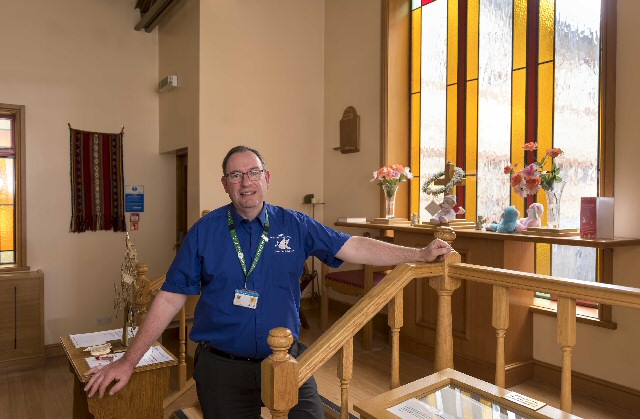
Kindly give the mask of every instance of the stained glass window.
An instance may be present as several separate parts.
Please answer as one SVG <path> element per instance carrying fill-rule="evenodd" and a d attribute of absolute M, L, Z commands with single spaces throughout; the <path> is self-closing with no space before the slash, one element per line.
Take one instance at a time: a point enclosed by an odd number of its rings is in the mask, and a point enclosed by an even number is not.
<path fill-rule="evenodd" d="M 467 172 L 467 186 L 455 188 L 459 201 L 465 201 L 466 219 L 475 221 L 479 214 L 496 222 L 505 205 L 515 205 L 521 213 L 533 202 L 546 203 L 544 190 L 526 200 L 513 194 L 503 168 L 510 163 L 526 164 L 522 144 L 532 141 L 538 142 L 540 158 L 547 148 L 560 147 L 566 154 L 557 160 L 567 185 L 562 196 L 561 227 L 579 227 L 580 197 L 599 195 L 599 160 L 601 109 L 601 0 L 424 0 L 411 2 L 412 23 L 411 108 L 412 168 L 419 163 L 420 185 L 432 174 L 442 171 L 446 160 L 450 160 Z M 596 281 L 597 249 L 554 245 L 536 245 L 536 272 L 590 281 Z M 434 197 L 420 193 L 412 195 L 411 212 L 419 212 L 422 220 L 431 217 L 424 208 Z"/>
<path fill-rule="evenodd" d="M 11 117 L 0 117 L 0 147 L 3 151 L 0 155 L 0 264 L 11 264 L 15 263 L 15 150 L 13 149 L 14 127 L 14 123 L 15 119 Z"/>

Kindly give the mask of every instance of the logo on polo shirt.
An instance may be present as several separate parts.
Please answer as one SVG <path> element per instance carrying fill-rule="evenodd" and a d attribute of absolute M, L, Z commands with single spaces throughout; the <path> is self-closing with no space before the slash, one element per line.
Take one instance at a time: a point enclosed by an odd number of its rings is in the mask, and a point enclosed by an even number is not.
<path fill-rule="evenodd" d="M 270 237 L 270 240 L 273 240 L 275 243 L 276 253 L 288 253 L 294 251 L 289 245 L 290 239 L 291 241 L 291 236 L 287 236 L 283 234 L 279 234 L 279 235 L 274 237 Z"/>

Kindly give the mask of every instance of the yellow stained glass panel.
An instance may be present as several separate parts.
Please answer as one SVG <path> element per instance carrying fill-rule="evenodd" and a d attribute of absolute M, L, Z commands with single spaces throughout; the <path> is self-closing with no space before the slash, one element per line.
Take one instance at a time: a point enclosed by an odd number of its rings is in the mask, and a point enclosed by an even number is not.
<path fill-rule="evenodd" d="M 555 22 L 555 7 L 554 9 L 555 0 L 540 0 L 539 12 L 539 62 L 542 63 L 553 60 L 554 58 Z M 580 7 L 577 4 L 576 7 Z"/>
<path fill-rule="evenodd" d="M 0 251 L 10 251 L 14 250 L 14 205 L 0 205 Z"/>
<path fill-rule="evenodd" d="M 420 213 L 420 190 L 421 186 L 419 176 L 420 170 L 420 118 L 421 114 L 420 110 L 421 98 L 420 93 L 415 93 L 411 95 L 411 166 L 412 172 L 416 177 L 410 184 L 411 191 L 410 196 L 410 213 Z"/>
<path fill-rule="evenodd" d="M 465 218 L 470 221 L 475 221 L 477 217 L 477 176 L 468 176 L 465 180 Z"/>
<path fill-rule="evenodd" d="M 467 74 L 466 76 L 467 80 L 473 80 L 478 78 L 478 67 L 479 51 L 478 47 L 479 39 L 479 0 L 468 0 L 467 12 L 468 16 L 467 29 Z"/>
<path fill-rule="evenodd" d="M 447 86 L 447 123 L 446 160 L 456 163 L 457 143 L 457 85 Z M 443 168 L 439 170 L 445 169 Z"/>
<path fill-rule="evenodd" d="M 543 275 L 551 275 L 551 244 L 541 243 L 536 243 L 535 248 L 536 255 L 535 258 L 535 273 Z"/>
<path fill-rule="evenodd" d="M 412 41 L 411 64 L 411 92 L 415 93 L 420 91 L 421 73 L 421 29 L 422 25 L 421 21 L 422 15 L 422 8 L 418 8 L 412 11 L 412 36 L 411 43 Z"/>
<path fill-rule="evenodd" d="M 524 167 L 524 151 L 521 146 L 525 143 L 526 131 L 526 67 L 513 72 L 512 79 L 512 122 L 511 127 L 512 131 L 511 140 L 512 138 L 511 151 L 511 164 L 518 164 L 519 169 Z M 524 200 L 511 191 L 511 204 L 516 206 L 520 214 L 525 214 Z"/>
<path fill-rule="evenodd" d="M 539 65 L 538 73 L 538 127 L 537 125 L 538 136 L 537 140 L 538 144 L 538 157 L 541 158 L 543 154 L 547 149 L 552 147 L 553 139 L 553 132 L 554 86 L 553 61 Z M 550 163 L 545 169 L 551 169 Z"/>
<path fill-rule="evenodd" d="M 526 50 L 527 40 L 527 0 L 514 0 L 513 44 L 514 48 L 513 55 L 513 70 L 524 68 L 526 67 L 526 62 L 527 54 Z"/>
<path fill-rule="evenodd" d="M 449 85 L 457 82 L 458 64 L 458 0 L 448 0 L 448 32 L 447 47 L 448 51 L 447 64 L 447 84 Z"/>
<path fill-rule="evenodd" d="M 467 88 L 466 95 L 467 97 L 466 108 L 466 174 L 477 174 L 477 160 L 478 138 L 478 79 L 467 82 Z"/>

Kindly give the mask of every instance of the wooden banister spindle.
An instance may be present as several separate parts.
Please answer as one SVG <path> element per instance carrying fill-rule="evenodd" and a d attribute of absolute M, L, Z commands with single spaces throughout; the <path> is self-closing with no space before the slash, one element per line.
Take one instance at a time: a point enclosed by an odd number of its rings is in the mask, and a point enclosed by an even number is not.
<path fill-rule="evenodd" d="M 505 337 L 507 329 L 509 325 L 509 289 L 505 287 L 493 285 L 493 301 L 492 324 L 496 331 L 497 344 L 496 351 L 496 360 L 495 385 L 505 388 Z"/>
<path fill-rule="evenodd" d="M 438 304 L 436 334 L 436 339 L 435 370 L 438 371 L 448 368 L 454 369 L 453 356 L 452 312 L 451 311 L 451 297 L 454 290 L 460 287 L 461 283 L 458 279 L 451 278 L 448 273 L 450 263 L 459 263 L 462 257 L 456 252 L 452 252 L 447 257 L 443 263 L 443 276 L 429 278 L 429 283 L 431 287 L 435 289 L 438 295 Z"/>
<path fill-rule="evenodd" d="M 147 313 L 148 306 L 151 300 L 151 295 L 150 284 L 151 282 L 146 275 L 148 271 L 147 263 L 137 263 L 135 267 L 136 271 L 135 288 L 135 303 L 137 307 L 136 311 L 136 323 L 139 327 L 143 323 Z"/>
<path fill-rule="evenodd" d="M 399 372 L 400 365 L 399 358 L 399 334 L 400 330 L 403 325 L 403 291 L 401 291 L 388 303 L 388 324 L 390 328 L 391 346 L 391 371 L 390 388 L 393 389 L 399 387 L 400 383 Z"/>
<path fill-rule="evenodd" d="M 272 350 L 272 354 L 262 362 L 262 400 L 264 404 L 270 411 L 273 418 L 287 418 L 289 410 L 295 406 L 298 402 L 298 378 L 299 374 L 297 361 L 287 352 L 293 342 L 293 337 L 291 331 L 286 328 L 275 328 L 270 331 L 268 339 L 268 343 Z"/>
<path fill-rule="evenodd" d="M 576 303 L 575 299 L 564 297 L 558 297 L 557 312 L 558 323 L 557 324 L 557 339 L 562 351 L 562 365 L 561 388 L 561 410 L 571 413 L 572 409 L 572 394 L 571 385 L 572 363 L 572 350 L 576 343 Z"/>
<path fill-rule="evenodd" d="M 350 338 L 341 349 L 338 362 L 337 373 L 339 380 L 340 378 L 341 396 L 341 408 L 340 415 L 341 419 L 349 419 L 349 396 L 348 389 L 352 378 L 353 368 L 353 338 Z"/>
<path fill-rule="evenodd" d="M 371 320 L 365 324 L 362 330 L 363 334 L 363 349 L 367 351 L 371 350 L 372 346 L 373 338 L 373 321 Z M 372 289 L 374 281 L 374 266 L 365 264 L 363 267 L 364 283 L 364 291 L 365 295 Z"/>

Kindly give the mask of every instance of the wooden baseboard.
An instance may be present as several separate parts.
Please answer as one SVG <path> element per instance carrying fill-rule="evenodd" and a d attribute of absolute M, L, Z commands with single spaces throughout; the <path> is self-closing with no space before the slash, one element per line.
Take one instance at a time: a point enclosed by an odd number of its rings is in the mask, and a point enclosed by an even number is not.
<path fill-rule="evenodd" d="M 640 415 L 640 391 L 632 388 L 574 371 L 572 373 L 572 392 L 573 396 L 595 400 L 605 405 L 612 406 Z M 561 378 L 561 367 L 535 360 L 534 363 L 534 380 L 560 388 Z"/>
<path fill-rule="evenodd" d="M 48 358 L 54 357 L 66 355 L 65 354 L 63 347 L 61 343 L 54 343 L 56 344 L 51 344 L 45 345 L 45 357 Z"/>
<path fill-rule="evenodd" d="M 42 355 L 33 356 L 17 359 L 13 359 L 4 361 L 0 361 L 0 372 L 4 373 L 26 369 L 35 368 L 43 368 L 46 364 L 46 359 L 44 354 L 40 354 Z"/>

